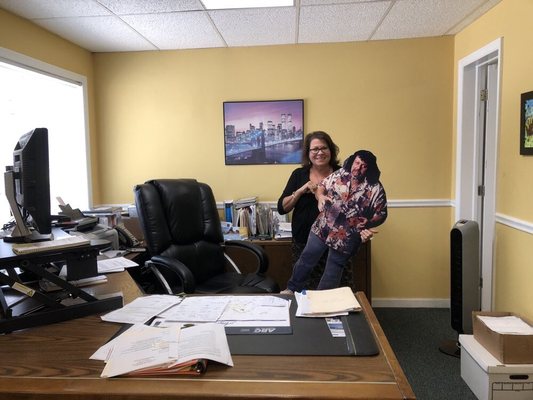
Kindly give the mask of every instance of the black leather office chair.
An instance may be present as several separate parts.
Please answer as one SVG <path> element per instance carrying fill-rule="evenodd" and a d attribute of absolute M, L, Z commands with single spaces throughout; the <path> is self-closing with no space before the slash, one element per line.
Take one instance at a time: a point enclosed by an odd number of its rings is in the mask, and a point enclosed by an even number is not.
<path fill-rule="evenodd" d="M 149 181 L 134 187 L 135 200 L 139 219 L 143 231 L 146 244 L 152 256 L 146 265 L 154 274 L 164 293 L 279 293 L 279 286 L 271 279 L 265 276 L 268 266 L 268 257 L 261 247 L 245 241 L 224 241 L 218 212 L 212 190 L 207 184 L 198 182 L 193 179 L 162 179 Z M 253 253 L 258 262 L 255 273 L 241 274 L 237 266 L 225 253 L 225 248 L 231 246 L 240 247 Z M 228 272 L 228 263 L 234 270 Z"/>

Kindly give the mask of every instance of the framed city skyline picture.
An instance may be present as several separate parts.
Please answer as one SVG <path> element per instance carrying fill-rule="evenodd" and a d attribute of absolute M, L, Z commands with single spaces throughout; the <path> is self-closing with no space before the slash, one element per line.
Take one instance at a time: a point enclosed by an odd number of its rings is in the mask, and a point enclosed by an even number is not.
<path fill-rule="evenodd" d="M 290 100 L 238 101 L 228 101 L 223 103 L 225 164 L 230 165 L 275 164 L 300 164 L 304 133 L 304 111 L 302 99 Z"/>

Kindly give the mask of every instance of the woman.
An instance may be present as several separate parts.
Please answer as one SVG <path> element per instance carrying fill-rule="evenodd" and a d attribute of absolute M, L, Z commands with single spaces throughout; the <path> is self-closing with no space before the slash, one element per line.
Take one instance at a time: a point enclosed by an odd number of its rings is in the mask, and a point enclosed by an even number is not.
<path fill-rule="evenodd" d="M 306 282 L 307 278 L 324 252 L 328 250 L 327 262 L 317 289 L 321 290 L 338 287 L 347 260 L 356 253 L 361 243 L 371 239 L 375 231 L 370 229 L 380 225 L 387 219 L 387 201 L 385 191 L 379 180 L 380 174 L 376 158 L 370 151 L 361 150 L 356 152 L 346 160 L 342 168 L 333 173 L 321 182 L 316 190 L 316 196 L 318 203 L 320 214 L 312 226 L 307 243 L 300 257 L 296 263 L 284 294 L 289 294 L 306 288 Z"/>
<path fill-rule="evenodd" d="M 307 241 L 311 227 L 319 213 L 317 200 L 315 196 L 316 189 L 321 181 L 332 173 L 340 168 L 338 157 L 339 148 L 327 133 L 322 131 L 316 131 L 305 135 L 302 157 L 302 167 L 298 168 L 293 171 L 279 200 L 277 206 L 278 212 L 282 215 L 293 211 L 291 222 L 292 230 L 292 250 L 293 264 L 297 261 Z M 307 282 L 308 288 L 316 288 L 325 264 L 325 256 Z M 346 272 L 342 281 L 350 286 L 351 280 L 351 268 L 346 268 Z"/>

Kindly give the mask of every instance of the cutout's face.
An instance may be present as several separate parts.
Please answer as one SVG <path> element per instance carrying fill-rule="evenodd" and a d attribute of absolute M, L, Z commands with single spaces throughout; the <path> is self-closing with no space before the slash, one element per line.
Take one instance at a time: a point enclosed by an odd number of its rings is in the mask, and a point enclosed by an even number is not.
<path fill-rule="evenodd" d="M 368 165 L 357 156 L 354 161 L 352 165 L 351 172 L 356 178 L 363 177 L 365 177 L 368 169 Z"/>

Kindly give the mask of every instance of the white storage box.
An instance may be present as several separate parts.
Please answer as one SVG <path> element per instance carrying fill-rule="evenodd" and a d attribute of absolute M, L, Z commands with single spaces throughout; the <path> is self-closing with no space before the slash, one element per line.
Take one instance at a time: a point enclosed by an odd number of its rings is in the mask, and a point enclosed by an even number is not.
<path fill-rule="evenodd" d="M 478 342 L 474 339 L 473 335 L 459 335 L 459 342 L 461 345 L 461 376 L 478 399 L 483 400 L 533 400 L 533 364 L 509 364 L 505 365 L 500 362 Z"/>

